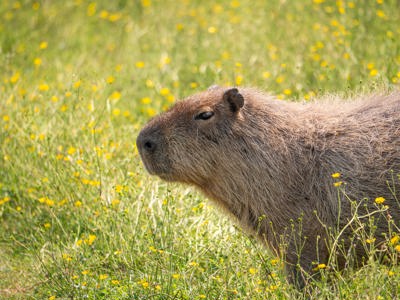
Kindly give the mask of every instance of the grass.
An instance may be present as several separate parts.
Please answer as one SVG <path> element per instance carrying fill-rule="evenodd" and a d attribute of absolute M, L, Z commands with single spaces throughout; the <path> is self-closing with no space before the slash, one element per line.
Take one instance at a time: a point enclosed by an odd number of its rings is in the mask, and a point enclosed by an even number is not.
<path fill-rule="evenodd" d="M 299 299 L 306 297 L 333 299 L 391 299 L 399 297 L 400 269 L 397 265 L 382 265 L 373 260 L 362 269 L 332 274 L 327 273 L 304 296 L 286 283 L 280 262 L 227 219 L 205 199 L 190 188 L 165 183 L 146 175 L 134 144 L 138 131 L 148 118 L 163 110 L 178 99 L 215 84 L 255 86 L 275 94 L 282 99 L 306 100 L 329 92 L 347 95 L 363 92 L 390 90 L 400 84 L 400 27 L 399 2 L 394 0 L 360 1 L 243 1 L 136 1 L 18 1 L 2 0 L 0 6 L 0 71 L 0 298 L 15 299 Z"/>

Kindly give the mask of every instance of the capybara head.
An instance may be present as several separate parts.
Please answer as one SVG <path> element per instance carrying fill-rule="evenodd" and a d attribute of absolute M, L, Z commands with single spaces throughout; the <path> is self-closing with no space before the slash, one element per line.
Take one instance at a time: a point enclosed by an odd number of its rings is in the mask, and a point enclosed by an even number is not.
<path fill-rule="evenodd" d="M 218 87 L 212 87 L 207 91 L 189 98 L 185 101 L 179 102 L 168 111 L 152 119 L 142 130 L 137 139 L 137 146 L 142 159 L 150 174 L 156 175 L 165 180 L 200 184 L 211 177 L 219 163 L 218 158 L 221 154 L 221 149 L 219 145 L 235 138 L 234 125 L 240 117 L 239 112 L 244 105 L 244 98 L 236 88 L 226 89 Z"/>

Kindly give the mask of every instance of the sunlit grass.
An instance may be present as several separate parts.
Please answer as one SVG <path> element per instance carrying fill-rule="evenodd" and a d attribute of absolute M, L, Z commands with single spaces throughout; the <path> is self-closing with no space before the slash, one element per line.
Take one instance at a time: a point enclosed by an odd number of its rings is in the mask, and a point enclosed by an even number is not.
<path fill-rule="evenodd" d="M 205 199 L 191 189 L 164 183 L 148 176 L 142 166 L 134 143 L 140 128 L 148 118 L 165 109 L 177 100 L 216 83 L 222 85 L 254 86 L 274 94 L 283 99 L 307 100 L 328 92 L 348 94 L 396 88 L 400 82 L 400 24 L 398 1 L 331 1 L 327 0 L 299 1 L 132 1 L 18 1 L 2 0 L 0 6 L 0 68 L 1 72 L 0 93 L 0 298 L 64 299 L 68 298 L 111 299 L 167 298 L 188 299 L 289 299 L 301 295 L 285 282 L 280 262 L 250 237 L 239 230 Z M 400 283 L 399 268 L 378 264 L 372 260 L 366 268 L 338 274 L 332 282 L 328 272 L 311 292 L 313 297 L 390 299 L 397 295 L 392 289 Z"/>

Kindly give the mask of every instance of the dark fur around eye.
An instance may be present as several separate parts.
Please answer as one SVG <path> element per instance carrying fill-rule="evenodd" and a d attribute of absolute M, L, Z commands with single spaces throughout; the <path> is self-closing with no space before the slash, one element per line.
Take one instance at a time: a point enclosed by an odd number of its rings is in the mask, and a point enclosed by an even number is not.
<path fill-rule="evenodd" d="M 199 113 L 199 114 L 195 116 L 195 120 L 199 120 L 199 119 L 203 120 L 207 120 L 211 118 L 214 114 L 215 113 L 211 111 L 207 111 L 205 112 Z"/>

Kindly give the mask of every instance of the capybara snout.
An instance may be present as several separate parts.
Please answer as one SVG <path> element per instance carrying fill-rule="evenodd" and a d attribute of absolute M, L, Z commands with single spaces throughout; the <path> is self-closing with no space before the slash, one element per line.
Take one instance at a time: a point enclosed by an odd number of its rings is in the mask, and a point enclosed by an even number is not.
<path fill-rule="evenodd" d="M 136 143 L 140 154 L 148 156 L 153 155 L 156 150 L 160 147 L 160 139 L 161 134 L 159 131 L 155 130 L 144 130 L 142 131 L 141 131 L 137 139 Z"/>
<path fill-rule="evenodd" d="M 164 179 L 165 175 L 170 172 L 171 166 L 169 158 L 167 154 L 167 144 L 165 141 L 165 137 L 160 127 L 149 124 L 149 125 L 142 130 L 137 138 L 136 143 L 139 153 L 146 168 L 149 173 L 153 175 L 157 175 Z"/>

